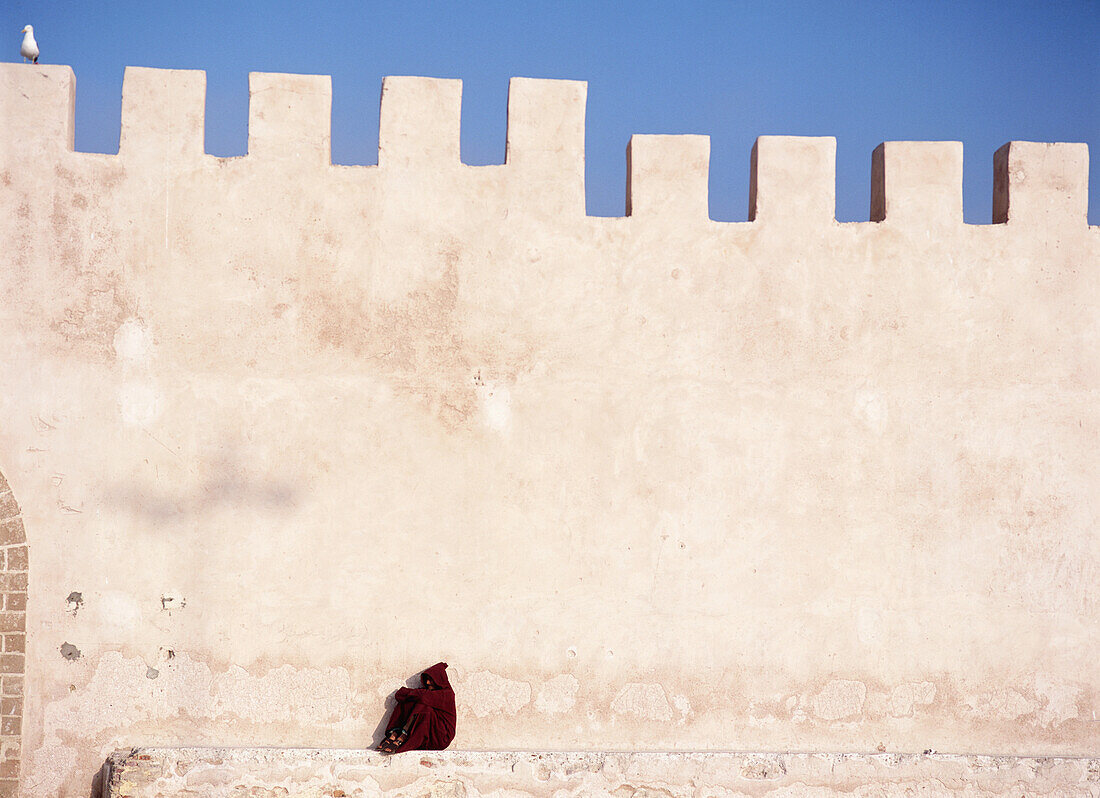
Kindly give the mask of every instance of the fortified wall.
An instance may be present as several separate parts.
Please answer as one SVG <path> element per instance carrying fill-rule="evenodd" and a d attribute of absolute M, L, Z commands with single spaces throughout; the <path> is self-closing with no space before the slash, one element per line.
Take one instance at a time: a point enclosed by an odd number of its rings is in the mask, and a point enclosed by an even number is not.
<path fill-rule="evenodd" d="M 996 152 L 993 224 L 964 225 L 960 142 L 887 142 L 874 151 L 870 222 L 834 221 L 835 139 L 762 136 L 751 151 L 750 222 L 709 221 L 707 136 L 634 136 L 629 143 L 626 217 L 586 217 L 584 177 L 585 83 L 514 78 L 509 89 L 506 164 L 468 167 L 459 160 L 460 81 L 389 76 L 382 85 L 378 166 L 331 164 L 329 77 L 251 74 L 247 156 L 221 159 L 204 153 L 204 72 L 127 69 L 117 156 L 73 151 L 74 76 L 68 67 L 0 65 L 0 506 L 3 522 L 0 795 L 85 796 L 108 753 L 133 746 L 368 747 L 377 737 L 388 695 L 426 665 L 446 659 L 459 697 L 459 751 L 779 751 L 1082 757 L 1100 751 L 1100 457 L 1100 229 L 1088 226 L 1086 145 L 1012 142 Z M 1061 794 L 1095 794 L 1100 765 L 1078 767 Z M 697 786 L 708 778 L 677 767 L 676 753 L 662 763 Z"/>

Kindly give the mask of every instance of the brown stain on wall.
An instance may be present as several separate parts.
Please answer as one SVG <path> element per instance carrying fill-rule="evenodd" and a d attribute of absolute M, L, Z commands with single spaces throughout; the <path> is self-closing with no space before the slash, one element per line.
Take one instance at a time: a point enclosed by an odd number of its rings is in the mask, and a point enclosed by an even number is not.
<path fill-rule="evenodd" d="M 498 378 L 512 378 L 529 365 L 531 355 L 513 348 L 506 354 L 495 347 L 478 345 L 470 340 L 464 330 L 459 281 L 461 250 L 454 245 L 441 248 L 432 257 L 438 263 L 437 276 L 424 281 L 399 302 L 374 302 L 360 286 L 331 284 L 305 293 L 301 300 L 303 308 L 301 326 L 305 335 L 321 348 L 345 353 L 385 376 L 399 394 L 412 397 L 425 406 L 449 431 L 468 426 L 477 407 L 476 376 L 480 368 L 491 372 Z"/>
<path fill-rule="evenodd" d="M 75 295 L 50 324 L 50 329 L 59 337 L 58 346 L 73 353 L 99 359 L 108 359 L 112 357 L 114 336 L 119 327 L 126 319 L 134 314 L 134 302 L 128 291 L 122 287 L 122 280 L 117 272 L 113 271 L 103 275 L 93 272 L 81 272 L 73 286 Z"/>
<path fill-rule="evenodd" d="M 53 333 L 51 345 L 59 354 L 97 359 L 111 358 L 114 334 L 123 320 L 134 314 L 136 303 L 124 279 L 120 240 L 117 226 L 110 221 L 117 210 L 111 205 L 112 189 L 123 179 L 122 171 L 117 167 L 92 162 L 78 172 L 59 165 L 55 167 L 55 178 L 63 190 L 57 190 L 49 197 L 37 197 L 24 192 L 19 209 L 29 227 L 41 226 L 48 230 L 48 242 L 41 253 L 50 263 L 52 272 L 66 277 L 51 284 L 48 300 L 27 296 L 25 301 L 48 320 L 49 330 Z M 15 290 L 31 288 L 26 284 Z"/>

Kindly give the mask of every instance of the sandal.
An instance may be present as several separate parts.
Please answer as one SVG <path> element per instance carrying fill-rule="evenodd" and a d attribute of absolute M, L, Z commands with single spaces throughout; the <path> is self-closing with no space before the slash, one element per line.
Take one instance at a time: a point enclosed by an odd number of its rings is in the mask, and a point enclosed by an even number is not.
<path fill-rule="evenodd" d="M 386 754 L 392 754 L 397 753 L 399 748 L 407 739 L 407 734 L 401 730 L 397 729 L 390 731 L 378 746 L 376 750 Z"/>

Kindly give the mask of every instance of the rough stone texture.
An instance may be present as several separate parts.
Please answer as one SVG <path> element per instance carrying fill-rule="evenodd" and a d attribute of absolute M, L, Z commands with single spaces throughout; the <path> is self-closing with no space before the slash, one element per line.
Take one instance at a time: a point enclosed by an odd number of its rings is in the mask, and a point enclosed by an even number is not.
<path fill-rule="evenodd" d="M 21 763 L 24 794 L 83 797 L 110 750 L 141 745 L 367 746 L 376 736 L 389 694 L 422 666 L 449 660 L 461 703 L 460 749 L 831 750 L 1083 755 L 1100 749 L 1100 544 L 1096 487 L 1100 482 L 1100 230 L 1087 226 L 1087 150 L 1081 145 L 1013 142 L 995 158 L 997 225 L 963 225 L 959 144 L 891 141 L 873 155 L 872 222 L 836 223 L 833 139 L 763 136 L 752 150 L 751 223 L 714 223 L 707 218 L 708 139 L 641 135 L 630 141 L 630 217 L 584 216 L 584 83 L 516 79 L 509 88 L 507 164 L 473 167 L 460 163 L 460 82 L 406 77 L 384 80 L 378 167 L 329 164 L 330 82 L 324 77 L 252 75 L 248 156 L 222 159 L 203 154 L 203 73 L 127 69 L 119 155 L 72 152 L 74 76 L 67 67 L 0 64 L 0 86 L 0 465 L 22 514 L 2 522 L 4 613 L 26 613 L 26 636 L 4 632 L 2 698 L 23 699 L 22 743 L 2 744 Z"/>
<path fill-rule="evenodd" d="M 4 653 L 0 653 L 0 798 L 11 798 L 17 795 L 22 753 L 21 742 L 23 710 L 23 677 L 25 668 L 26 590 L 25 578 L 28 567 L 28 556 L 20 508 L 4 476 L 0 473 L 0 520 L 5 531 L 0 539 L 0 579 L 4 582 L 0 598 L 0 647 Z"/>
<path fill-rule="evenodd" d="M 138 749 L 117 752 L 110 758 L 107 798 L 371 798 L 378 796 L 433 798 L 533 798 L 538 795 L 557 798 L 730 798 L 860 796 L 973 796 L 1060 796 L 1100 796 L 1100 759 L 832 753 L 788 753 L 412 752 L 388 758 L 380 754 L 355 751 L 303 749 Z"/>

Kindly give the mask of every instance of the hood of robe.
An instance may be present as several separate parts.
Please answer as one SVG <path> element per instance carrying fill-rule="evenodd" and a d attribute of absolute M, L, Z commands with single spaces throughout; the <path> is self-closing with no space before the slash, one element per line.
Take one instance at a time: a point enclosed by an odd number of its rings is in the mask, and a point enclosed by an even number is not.
<path fill-rule="evenodd" d="M 422 675 L 426 675 L 430 677 L 435 684 L 439 685 L 442 690 L 452 690 L 446 671 L 448 666 L 446 662 L 440 662 L 425 670 Z"/>

